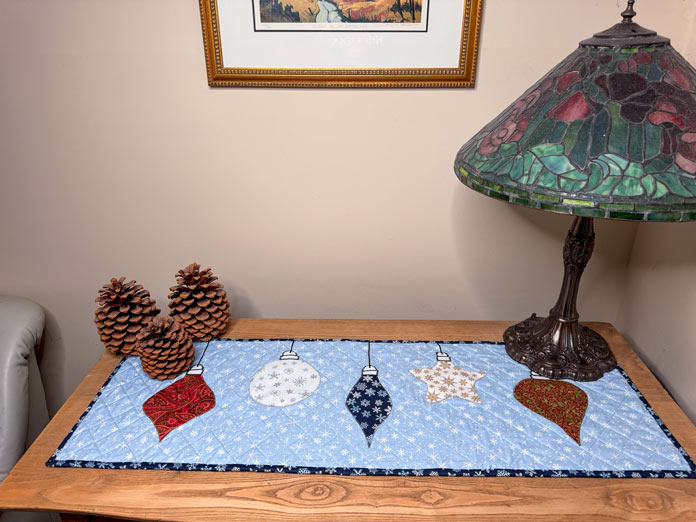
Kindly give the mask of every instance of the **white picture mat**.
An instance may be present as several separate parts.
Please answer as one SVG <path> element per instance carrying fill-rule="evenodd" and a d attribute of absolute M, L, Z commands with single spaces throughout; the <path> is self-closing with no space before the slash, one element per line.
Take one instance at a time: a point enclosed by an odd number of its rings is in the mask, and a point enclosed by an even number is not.
<path fill-rule="evenodd" d="M 346 33 L 328 32 L 255 32 L 252 5 L 251 1 L 235 0 L 218 0 L 219 29 L 223 64 L 225 68 L 350 69 L 458 68 L 459 61 L 465 0 L 439 0 L 430 4 L 428 32 L 407 33 L 377 32 Z"/>
<path fill-rule="evenodd" d="M 265 23 L 260 20 L 260 0 L 252 0 L 254 4 L 255 26 L 257 30 L 292 31 L 370 31 L 374 32 L 379 31 L 420 31 L 422 32 L 427 30 L 427 17 L 429 0 L 422 0 L 422 14 L 420 23 L 358 23 L 354 22 L 348 23 Z"/>

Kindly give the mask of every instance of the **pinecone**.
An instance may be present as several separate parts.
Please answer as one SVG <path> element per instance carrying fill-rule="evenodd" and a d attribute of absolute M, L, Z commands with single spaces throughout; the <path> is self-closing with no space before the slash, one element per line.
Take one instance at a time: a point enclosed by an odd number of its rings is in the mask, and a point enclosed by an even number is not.
<path fill-rule="evenodd" d="M 130 355 L 135 348 L 136 335 L 144 325 L 153 317 L 159 314 L 155 301 L 151 299 L 148 291 L 134 281 L 125 283 L 125 276 L 118 279 L 112 278 L 110 283 L 103 286 L 98 293 L 98 297 L 94 300 L 100 304 L 95 313 L 95 322 L 101 340 L 112 353 Z"/>
<path fill-rule="evenodd" d="M 142 368 L 150 377 L 162 380 L 174 378 L 184 371 L 188 370 L 194 358 L 194 349 L 192 340 L 180 323 L 168 317 L 154 317 L 137 335 L 136 353 L 140 356 Z"/>
<path fill-rule="evenodd" d="M 200 264 L 194 263 L 178 272 L 176 276 L 177 285 L 170 288 L 169 298 L 170 316 L 179 321 L 193 339 L 199 341 L 207 341 L 224 332 L 230 315 L 230 306 L 223 286 L 212 273 L 210 268 L 200 270 Z"/>

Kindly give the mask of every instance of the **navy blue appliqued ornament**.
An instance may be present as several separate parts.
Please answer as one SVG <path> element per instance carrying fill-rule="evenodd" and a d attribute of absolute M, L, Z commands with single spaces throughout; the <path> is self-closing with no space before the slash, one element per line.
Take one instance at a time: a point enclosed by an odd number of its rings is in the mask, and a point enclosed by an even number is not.
<path fill-rule="evenodd" d="M 392 411 L 392 401 L 387 391 L 379 380 L 377 368 L 371 365 L 370 356 L 370 343 L 368 343 L 368 366 L 364 367 L 360 378 L 353 387 L 346 398 L 346 406 L 360 427 L 366 439 L 369 448 L 373 441 L 375 433 Z"/>

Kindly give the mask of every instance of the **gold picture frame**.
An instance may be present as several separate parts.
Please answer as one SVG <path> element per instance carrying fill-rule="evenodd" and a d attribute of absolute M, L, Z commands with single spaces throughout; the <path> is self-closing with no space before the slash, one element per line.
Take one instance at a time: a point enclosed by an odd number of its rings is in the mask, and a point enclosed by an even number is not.
<path fill-rule="evenodd" d="M 325 31 L 320 36 L 316 33 L 308 35 L 308 31 L 282 31 L 268 37 L 269 32 L 256 30 L 253 20 L 243 20 L 253 28 L 242 30 L 230 29 L 224 34 L 225 28 L 221 26 L 220 2 L 227 2 L 222 7 L 227 10 L 246 8 L 244 0 L 199 0 L 208 82 L 210 87 L 312 87 L 335 88 L 357 87 L 368 88 L 450 88 L 474 87 L 483 7 L 483 0 L 431 0 L 430 10 L 456 8 L 463 13 L 461 25 L 455 20 L 446 23 L 457 25 L 450 28 L 450 41 L 459 36 L 456 56 L 453 49 L 442 49 L 437 36 L 437 25 L 433 22 L 428 37 L 419 36 L 426 32 L 381 32 L 368 31 L 344 33 Z M 229 48 L 247 50 L 257 54 L 263 52 L 263 41 L 258 38 L 271 38 L 276 49 L 294 45 L 295 41 L 311 38 L 312 45 L 322 41 L 341 51 L 343 46 L 350 52 L 352 61 L 349 66 L 308 66 L 305 62 L 300 66 L 291 64 L 287 67 L 264 64 L 255 67 L 253 57 L 244 57 L 241 64 L 225 65 L 223 58 L 230 58 L 223 51 L 223 42 Z M 430 51 L 417 53 L 421 62 L 431 57 L 435 66 L 427 67 L 423 62 L 414 67 L 399 65 L 392 67 L 370 67 L 367 59 L 365 67 L 355 66 L 355 48 L 365 48 L 373 44 L 373 50 L 388 56 L 389 48 L 397 49 L 407 44 L 419 49 L 424 41 L 428 42 Z M 236 24 L 246 17 L 223 14 Z M 451 65 L 442 66 L 443 54 L 451 57 Z M 306 54 L 298 47 L 297 55 L 307 60 Z M 365 58 L 370 58 L 368 49 L 364 51 Z M 406 59 L 402 56 L 398 56 L 401 63 Z M 273 59 L 282 62 L 282 56 Z M 446 20 L 448 16 L 438 16 Z"/>

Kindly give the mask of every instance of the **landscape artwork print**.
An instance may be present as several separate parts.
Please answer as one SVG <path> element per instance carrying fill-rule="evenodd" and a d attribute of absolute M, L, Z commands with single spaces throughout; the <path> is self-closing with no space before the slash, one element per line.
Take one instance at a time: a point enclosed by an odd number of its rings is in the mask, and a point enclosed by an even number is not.
<path fill-rule="evenodd" d="M 427 32 L 428 7 L 429 0 L 252 0 L 255 26 L 255 31 L 376 31 Z"/>

